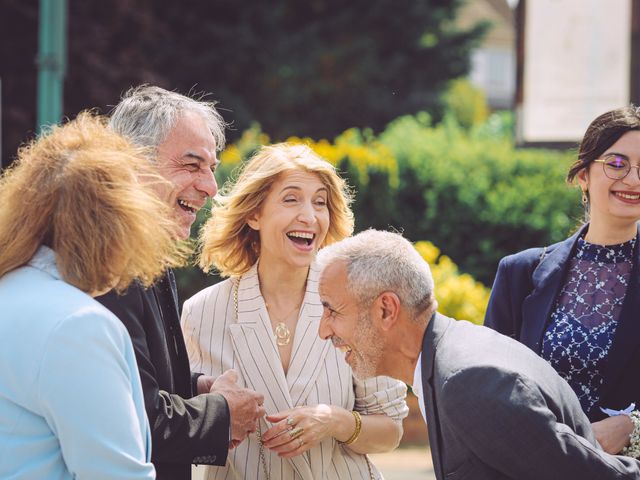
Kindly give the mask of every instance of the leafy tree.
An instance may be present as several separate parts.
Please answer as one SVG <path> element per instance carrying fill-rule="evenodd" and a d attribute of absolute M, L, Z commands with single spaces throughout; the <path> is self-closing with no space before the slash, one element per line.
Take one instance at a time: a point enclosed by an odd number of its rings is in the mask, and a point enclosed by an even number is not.
<path fill-rule="evenodd" d="M 15 156 L 19 144 L 34 134 L 36 119 L 36 59 L 38 40 L 38 17 L 37 0 L 0 0 L 0 77 L 2 92 L 0 99 L 1 126 L 0 137 L 2 163 L 0 166 L 7 166 Z"/>
<path fill-rule="evenodd" d="M 276 141 L 291 135 L 331 138 L 350 127 L 369 127 L 377 132 L 398 115 L 427 110 L 438 113 L 440 93 L 447 81 L 466 73 L 469 67 L 469 53 L 489 26 L 483 23 L 465 31 L 455 27 L 453 20 L 463 0 L 278 0 L 211 1 L 197 0 L 107 0 L 96 1 L 69 0 L 69 58 L 65 90 L 65 111 L 70 117 L 85 107 L 97 107 L 106 113 L 118 100 L 120 93 L 132 85 L 146 82 L 181 91 L 197 90 L 211 92 L 226 110 L 225 116 L 234 123 L 236 135 L 257 120 Z M 0 32 L 3 60 L 4 92 L 6 142 L 5 155 L 14 153 L 18 143 L 34 128 L 37 25 L 37 0 L 2 0 L 2 22 Z"/>

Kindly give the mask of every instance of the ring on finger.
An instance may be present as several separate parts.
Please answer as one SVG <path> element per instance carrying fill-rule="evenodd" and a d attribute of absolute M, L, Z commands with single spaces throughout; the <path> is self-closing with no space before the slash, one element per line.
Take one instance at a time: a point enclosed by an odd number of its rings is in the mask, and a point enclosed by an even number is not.
<path fill-rule="evenodd" d="M 299 437 L 298 440 L 299 444 L 298 448 L 301 448 L 304 444 L 304 443 L 303 439 Z"/>
<path fill-rule="evenodd" d="M 297 428 L 293 428 L 289 433 L 289 434 L 291 438 L 295 438 L 301 435 L 304 431 L 305 430 L 301 427 L 295 427 Z"/>
<path fill-rule="evenodd" d="M 293 417 L 288 417 L 286 421 L 286 424 L 290 426 L 293 426 L 295 422 L 294 421 Z"/>

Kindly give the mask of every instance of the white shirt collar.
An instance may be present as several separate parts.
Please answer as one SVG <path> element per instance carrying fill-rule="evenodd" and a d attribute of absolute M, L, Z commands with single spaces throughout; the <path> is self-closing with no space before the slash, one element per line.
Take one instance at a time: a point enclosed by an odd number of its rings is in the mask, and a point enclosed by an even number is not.
<path fill-rule="evenodd" d="M 416 396 L 418 400 L 419 407 L 424 420 L 426 421 L 426 413 L 424 403 L 424 397 L 422 389 L 422 382 L 421 359 L 421 353 L 418 358 L 418 359 L 414 373 L 414 377 L 412 387 L 412 391 Z"/>
<path fill-rule="evenodd" d="M 57 279 L 62 279 L 56 265 L 56 254 L 52 249 L 44 245 L 40 245 L 38 249 L 28 263 L 31 266 L 47 273 Z"/>

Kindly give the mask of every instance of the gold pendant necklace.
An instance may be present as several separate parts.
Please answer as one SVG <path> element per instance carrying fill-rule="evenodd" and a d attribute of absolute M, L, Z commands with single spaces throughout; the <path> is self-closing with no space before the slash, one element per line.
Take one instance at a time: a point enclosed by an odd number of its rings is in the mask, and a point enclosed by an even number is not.
<path fill-rule="evenodd" d="M 279 347 L 287 346 L 291 342 L 292 334 L 289 328 L 285 322 L 297 311 L 296 320 L 299 313 L 300 309 L 304 300 L 304 294 L 299 303 L 283 317 L 277 318 L 269 309 L 269 304 L 264 296 L 262 297 L 270 319 L 273 318 L 277 322 L 273 330 L 276 343 Z M 258 280 L 261 292 L 262 292 L 262 287 L 258 276 Z"/>
<path fill-rule="evenodd" d="M 290 330 L 284 321 L 279 321 L 276 325 L 274 329 L 274 337 L 278 346 L 285 346 L 289 344 L 291 340 L 292 335 Z M 281 319 L 286 321 L 294 312 L 299 311 L 300 305 L 293 308 L 285 317 Z M 269 310 L 269 305 L 266 301 L 265 306 L 270 316 L 272 316 L 277 320 L 278 320 Z"/>
<path fill-rule="evenodd" d="M 278 346 L 285 346 L 289 344 L 291 339 L 291 332 L 284 322 L 279 322 L 276 326 L 274 332 L 276 342 Z"/>

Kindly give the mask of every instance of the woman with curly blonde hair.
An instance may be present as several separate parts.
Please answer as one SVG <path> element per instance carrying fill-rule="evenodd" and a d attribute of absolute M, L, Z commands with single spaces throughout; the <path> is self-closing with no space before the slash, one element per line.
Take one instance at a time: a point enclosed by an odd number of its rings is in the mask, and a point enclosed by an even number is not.
<path fill-rule="evenodd" d="M 317 335 L 323 309 L 318 292 L 318 269 L 313 261 L 318 249 L 349 236 L 353 229 L 353 216 L 349 207 L 351 196 L 347 185 L 337 174 L 334 167 L 304 145 L 279 144 L 262 148 L 246 165 L 235 183 L 212 210 L 212 217 L 203 228 L 200 264 L 205 270 L 216 269 L 229 279 L 200 292 L 186 302 L 183 311 L 183 328 L 193 369 L 215 376 L 230 368 L 239 370 L 239 383 L 264 394 L 264 407 L 270 415 L 260 421 L 259 430 L 231 452 L 226 467 L 207 467 L 207 479 L 246 478 L 310 479 L 376 478 L 379 474 L 366 457 L 366 453 L 387 451 L 396 447 L 402 435 L 401 421 L 407 413 L 405 384 L 391 379 L 379 377 L 364 381 L 356 379 L 341 353 Z"/>
<path fill-rule="evenodd" d="M 178 264 L 181 256 L 175 241 L 177 228 L 168 208 L 153 192 L 162 182 L 146 159 L 146 152 L 108 129 L 102 119 L 84 112 L 64 126 L 56 127 L 21 149 L 13 166 L 0 178 L 0 411 L 0 477 L 133 479 L 156 477 L 150 459 L 150 438 L 138 372 L 131 342 L 120 321 L 91 297 L 115 287 L 122 290 L 135 280 L 148 285 L 169 266 Z"/>

